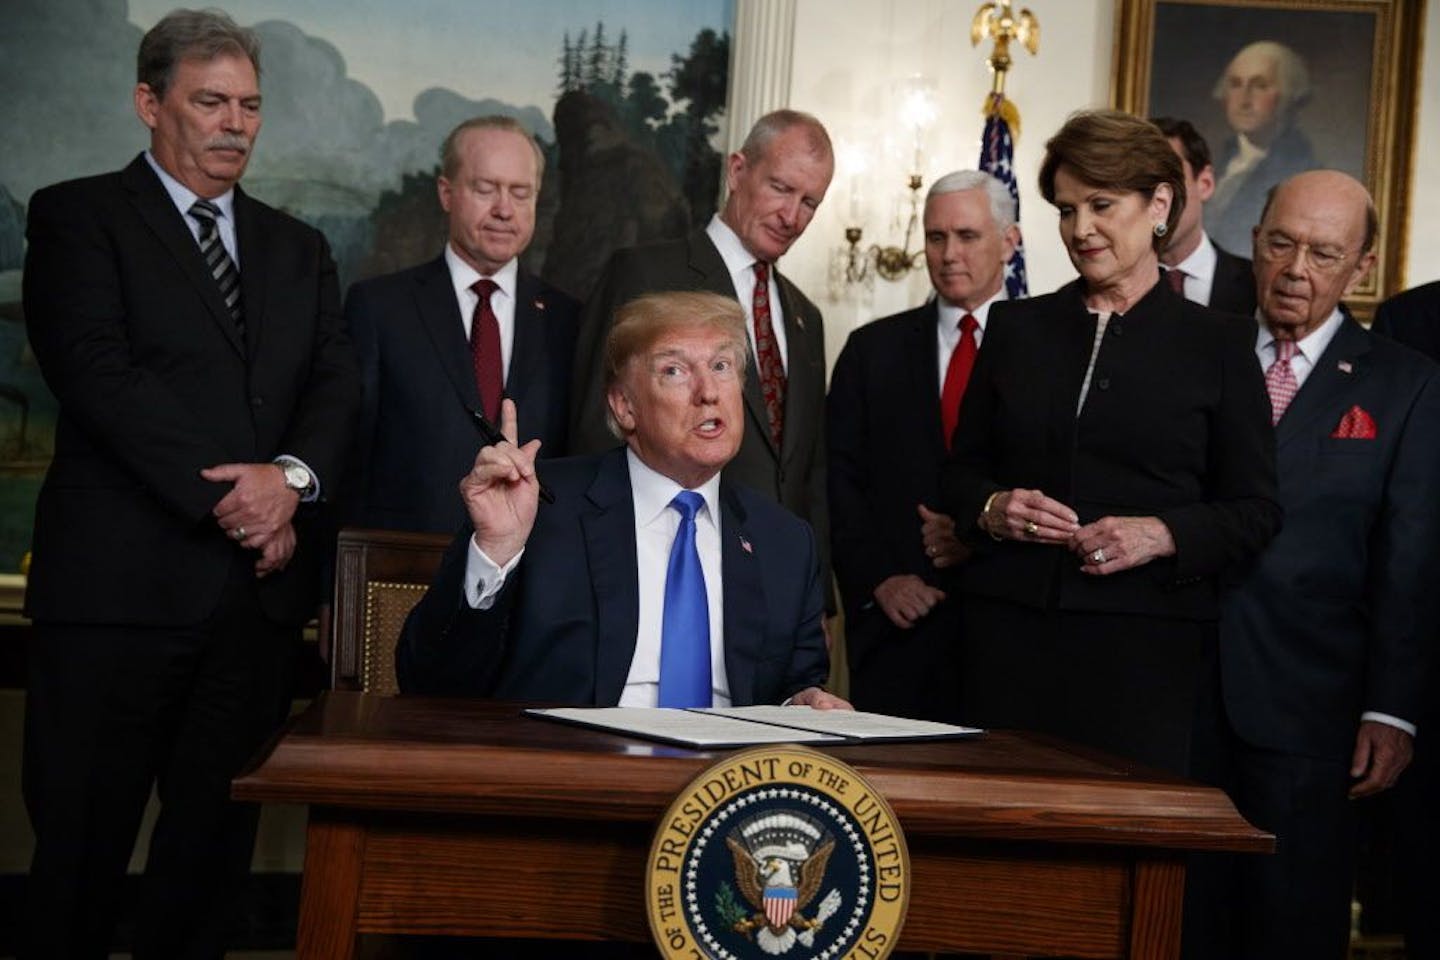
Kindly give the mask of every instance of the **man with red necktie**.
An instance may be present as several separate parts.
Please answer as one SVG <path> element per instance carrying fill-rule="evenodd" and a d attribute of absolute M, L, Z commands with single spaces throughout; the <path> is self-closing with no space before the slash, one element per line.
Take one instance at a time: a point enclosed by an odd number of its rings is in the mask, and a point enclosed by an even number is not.
<path fill-rule="evenodd" d="M 859 709 L 948 720 L 957 703 L 955 653 L 960 640 L 956 567 L 966 557 L 950 517 L 936 511 L 940 470 L 984 332 L 990 305 L 1005 294 L 1005 267 L 1019 240 L 1015 203 L 1004 184 L 987 173 L 966 170 L 940 177 L 928 193 L 924 213 L 926 261 L 936 296 L 920 307 L 865 325 L 851 334 L 833 370 L 826 411 L 833 560 L 844 605 L 852 698 Z"/>
<path fill-rule="evenodd" d="M 498 424 L 502 395 L 514 398 L 520 411 L 519 434 L 523 440 L 540 439 L 544 458 L 566 453 L 571 359 L 580 304 L 520 266 L 519 259 L 531 242 L 545 158 L 532 137 L 513 117 L 487 116 L 465 120 L 448 135 L 440 151 L 439 202 L 447 214 L 449 238 L 442 255 L 421 265 L 354 284 L 345 301 L 345 318 L 360 352 L 364 392 L 359 438 L 357 503 L 345 519 L 365 527 L 451 533 L 463 522 L 464 512 L 454 495 L 454 478 L 468 470 L 483 440 L 472 411 Z"/>

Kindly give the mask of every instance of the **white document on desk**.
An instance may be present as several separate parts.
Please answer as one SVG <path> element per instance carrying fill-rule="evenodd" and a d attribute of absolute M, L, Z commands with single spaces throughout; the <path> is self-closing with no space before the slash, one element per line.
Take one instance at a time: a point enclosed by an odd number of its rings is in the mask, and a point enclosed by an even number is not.
<path fill-rule="evenodd" d="M 847 738 L 826 733 L 777 726 L 705 711 L 665 708 L 627 707 L 603 707 L 599 708 L 553 708 L 524 710 L 527 715 L 698 749 L 735 747 L 785 742 L 796 743 L 844 743 Z"/>
<path fill-rule="evenodd" d="M 626 707 L 526 709 L 526 715 L 662 742 L 700 749 L 736 747 L 775 743 L 823 743 L 899 742 L 962 738 L 984 733 L 981 729 L 847 710 L 817 710 L 803 706 L 761 706 L 683 709 Z"/>
<path fill-rule="evenodd" d="M 733 718 L 838 736 L 850 740 L 873 741 L 914 741 L 970 737 L 984 733 L 983 729 L 860 711 L 844 710 L 818 710 L 807 707 L 764 705 L 718 708 L 695 708 L 693 712 Z"/>

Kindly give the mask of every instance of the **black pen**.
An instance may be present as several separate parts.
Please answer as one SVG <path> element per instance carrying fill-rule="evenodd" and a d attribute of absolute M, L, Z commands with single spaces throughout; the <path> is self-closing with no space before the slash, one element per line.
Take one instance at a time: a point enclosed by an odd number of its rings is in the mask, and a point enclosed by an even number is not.
<path fill-rule="evenodd" d="M 469 409 L 471 414 L 487 446 L 507 442 L 507 438 L 477 409 Z M 540 499 L 546 503 L 553 504 L 555 500 L 553 493 L 540 479 L 537 470 L 536 475 Z"/>

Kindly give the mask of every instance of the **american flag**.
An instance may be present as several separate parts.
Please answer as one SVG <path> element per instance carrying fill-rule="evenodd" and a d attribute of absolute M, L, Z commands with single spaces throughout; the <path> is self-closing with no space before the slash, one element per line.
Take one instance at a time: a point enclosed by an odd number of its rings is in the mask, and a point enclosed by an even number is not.
<path fill-rule="evenodd" d="M 1016 203 L 1017 225 L 1019 218 L 1019 195 L 1013 166 L 1014 144 L 1011 127 L 1018 129 L 1018 110 L 1000 93 L 991 93 L 987 99 L 985 112 L 986 120 L 982 140 L 979 168 L 993 175 L 1006 184 Z M 1012 300 L 1029 295 L 1023 246 L 1023 241 L 1017 247 L 1006 268 L 1005 279 L 1007 294 Z"/>
<path fill-rule="evenodd" d="M 795 910 L 798 892 L 795 887 L 780 887 L 766 887 L 763 891 L 763 907 L 771 926 L 776 929 L 783 929 L 788 923 Z"/>

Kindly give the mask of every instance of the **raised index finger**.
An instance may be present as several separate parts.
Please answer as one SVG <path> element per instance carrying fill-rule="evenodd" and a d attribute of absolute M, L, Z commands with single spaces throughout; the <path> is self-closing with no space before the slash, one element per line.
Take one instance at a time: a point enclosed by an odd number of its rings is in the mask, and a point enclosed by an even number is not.
<path fill-rule="evenodd" d="M 505 398 L 502 402 L 500 421 L 500 431 L 511 444 L 517 444 L 518 433 L 516 405 L 512 399 Z"/>

